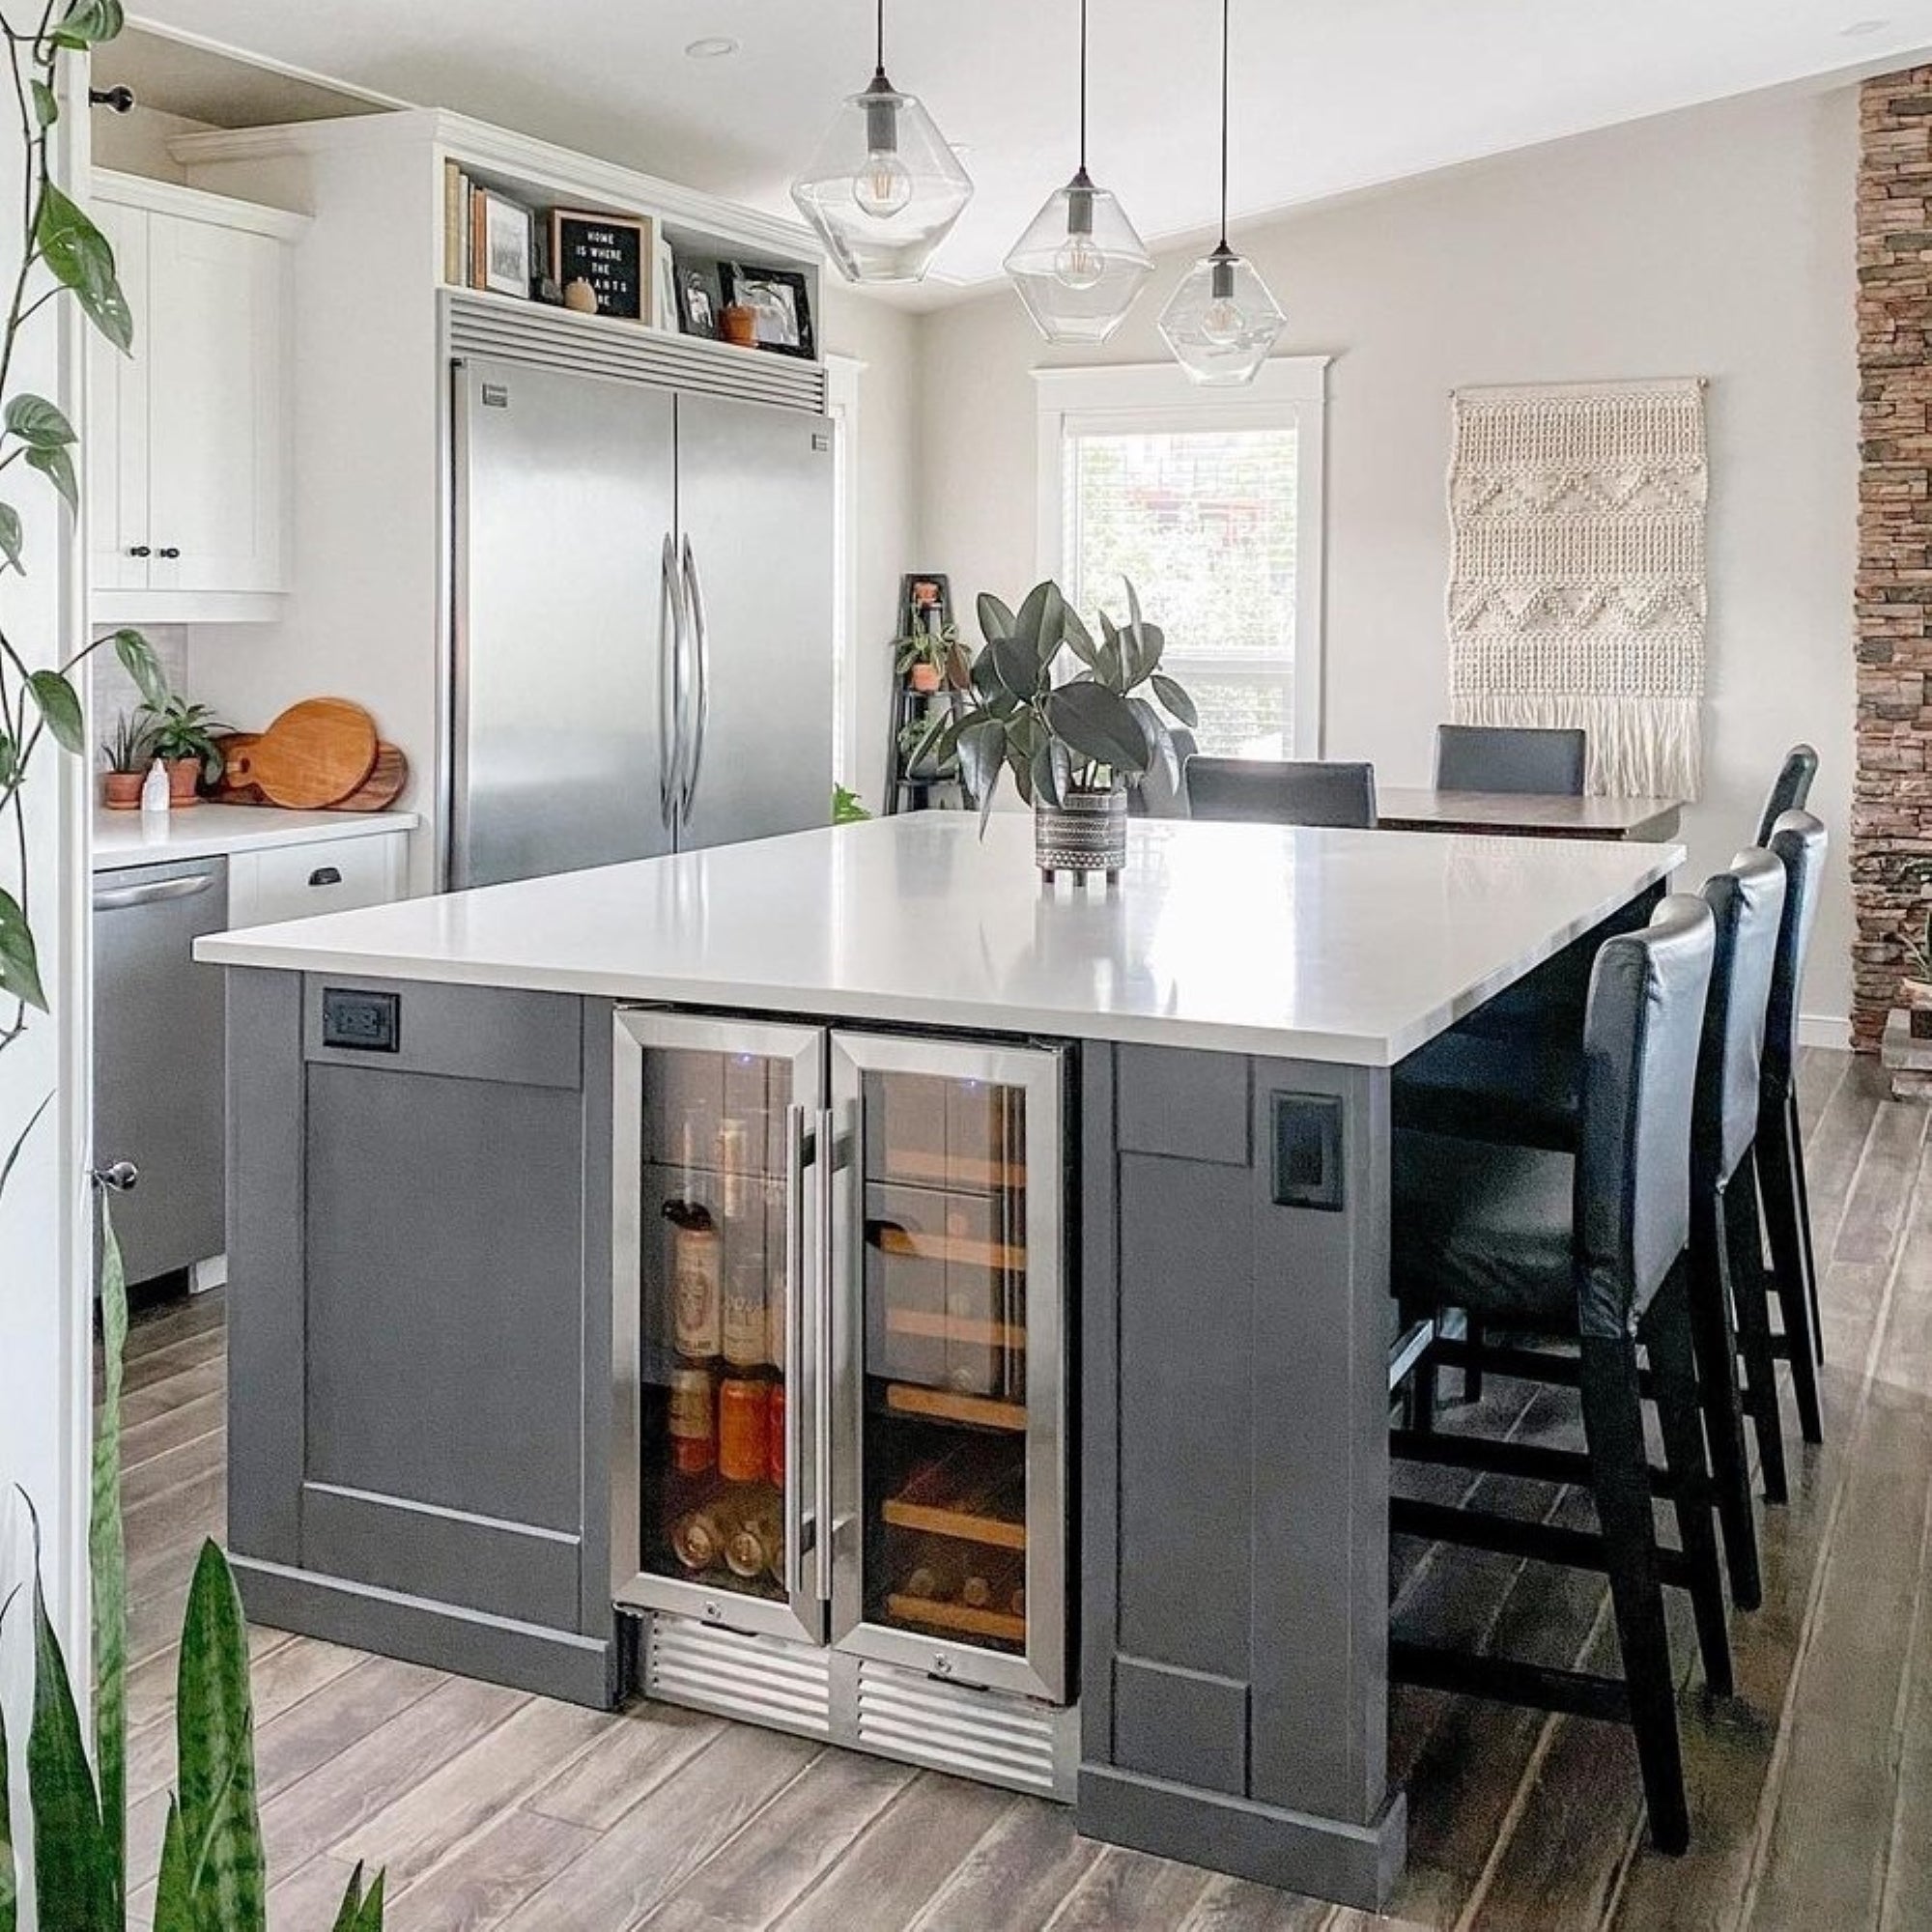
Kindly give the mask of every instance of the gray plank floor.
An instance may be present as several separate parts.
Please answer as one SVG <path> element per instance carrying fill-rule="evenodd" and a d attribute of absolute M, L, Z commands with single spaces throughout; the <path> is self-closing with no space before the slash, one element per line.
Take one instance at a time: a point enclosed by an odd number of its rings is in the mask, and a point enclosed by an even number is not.
<path fill-rule="evenodd" d="M 1890 1102 L 1871 1063 L 1811 1051 L 1803 1067 L 1818 1249 L 1826 1276 L 1826 1448 L 1798 1455 L 1789 1508 L 1764 1513 L 1766 1607 L 1734 1621 L 1738 1695 L 1718 1703 L 1703 1692 L 1688 1630 L 1677 1631 L 1695 1844 L 1686 1859 L 1660 1858 L 1644 1841 L 1631 1743 L 1621 1729 L 1426 1693 L 1401 1694 L 1391 1715 L 1391 1757 L 1411 1791 L 1411 1861 L 1393 1911 L 1409 1927 L 1811 1932 L 1932 1926 L 1932 1201 L 1925 1110 Z M 1064 1809 L 660 1706 L 603 1716 L 264 1629 L 253 1639 L 263 1817 L 271 1861 L 273 1932 L 326 1928 L 355 1860 L 387 1864 L 396 1932 L 563 1932 L 784 1927 L 786 1932 L 1354 1932 L 1382 1921 L 1075 1837 Z M 133 1580 L 129 1835 L 136 1875 L 153 1874 L 171 1775 L 172 1648 L 199 1539 L 222 1533 L 222 1312 L 218 1296 L 143 1318 L 130 1344 L 126 1508 Z M 1397 1546 L 1395 1612 L 1403 1628 L 1556 1662 L 1616 1663 L 1601 1580 L 1471 1553 Z M 1526 1440 L 1571 1438 L 1574 1406 L 1493 1383 L 1483 1406 L 1451 1424 L 1509 1429 Z M 1587 1520 L 1581 1502 L 1492 1477 L 1476 1484 L 1487 1505 Z"/>

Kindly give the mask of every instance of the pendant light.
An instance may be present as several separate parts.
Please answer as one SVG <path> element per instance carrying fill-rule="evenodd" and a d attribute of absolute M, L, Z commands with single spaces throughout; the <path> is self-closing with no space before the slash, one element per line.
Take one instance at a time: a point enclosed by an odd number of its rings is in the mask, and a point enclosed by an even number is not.
<path fill-rule="evenodd" d="M 1192 381 L 1205 385 L 1238 385 L 1251 382 L 1285 327 L 1285 316 L 1254 266 L 1232 249 L 1227 240 L 1230 0 L 1223 0 L 1221 119 L 1220 237 L 1214 249 L 1191 267 L 1161 312 L 1157 327 Z"/>
<path fill-rule="evenodd" d="M 1151 257 L 1113 193 L 1094 185 L 1087 168 L 1088 4 L 1080 3 L 1079 165 L 1069 184 L 1052 193 L 1008 255 L 1004 266 L 1032 320 L 1047 341 L 1094 344 L 1105 341 L 1118 328 L 1152 271 Z"/>
<path fill-rule="evenodd" d="M 872 284 L 916 281 L 923 276 L 929 260 L 972 196 L 972 183 L 919 99 L 895 88 L 883 68 L 884 0 L 877 0 L 875 71 L 867 88 L 844 100 L 810 161 L 790 188 L 796 206 L 822 240 L 847 281 Z"/>

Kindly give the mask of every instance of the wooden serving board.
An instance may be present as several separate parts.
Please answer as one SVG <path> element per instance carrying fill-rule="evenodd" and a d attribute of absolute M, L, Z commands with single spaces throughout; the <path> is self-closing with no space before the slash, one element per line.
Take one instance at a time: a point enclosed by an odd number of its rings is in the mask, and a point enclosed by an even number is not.
<path fill-rule="evenodd" d="M 328 809 L 350 812 L 372 812 L 384 810 L 393 804 L 408 782 L 409 767 L 405 753 L 393 745 L 384 742 L 379 744 L 376 762 L 369 776 L 357 789 Z"/>
<path fill-rule="evenodd" d="M 377 764 L 379 741 L 375 721 L 363 707 L 349 700 L 324 697 L 304 700 L 282 712 L 250 751 L 250 778 L 270 803 L 297 810 L 325 809 L 352 796 L 368 781 Z"/>
<path fill-rule="evenodd" d="M 223 756 L 224 764 L 222 775 L 213 787 L 213 796 L 220 802 L 235 804 L 262 804 L 266 802 L 263 794 L 253 781 L 252 770 L 253 748 L 260 742 L 260 733 L 234 733 L 216 737 L 215 742 Z"/>

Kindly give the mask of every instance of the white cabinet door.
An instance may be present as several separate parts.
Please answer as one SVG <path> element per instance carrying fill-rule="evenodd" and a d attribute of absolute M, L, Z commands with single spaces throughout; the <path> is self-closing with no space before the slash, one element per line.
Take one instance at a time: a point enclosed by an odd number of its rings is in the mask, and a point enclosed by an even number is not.
<path fill-rule="evenodd" d="M 99 590 L 143 590 L 149 586 L 152 542 L 148 527 L 149 439 L 148 249 L 150 216 L 141 211 L 102 201 L 93 214 L 114 250 L 118 276 L 135 321 L 134 352 L 126 355 L 95 330 L 89 336 L 88 423 L 81 453 L 88 493 L 91 583 Z"/>
<path fill-rule="evenodd" d="M 287 252 L 272 238 L 166 213 L 150 213 L 148 221 L 149 541 L 154 549 L 149 584 L 157 591 L 263 593 L 286 590 Z"/>
<path fill-rule="evenodd" d="M 231 928 L 239 929 L 389 902 L 404 895 L 407 835 L 399 831 L 239 852 L 230 855 L 228 915 Z"/>

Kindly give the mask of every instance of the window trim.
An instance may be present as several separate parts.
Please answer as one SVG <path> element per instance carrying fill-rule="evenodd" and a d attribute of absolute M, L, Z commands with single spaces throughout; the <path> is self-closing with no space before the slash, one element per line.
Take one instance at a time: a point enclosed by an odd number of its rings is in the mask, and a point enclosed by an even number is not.
<path fill-rule="evenodd" d="M 1249 386 L 1223 389 L 1195 386 L 1176 363 L 1036 369 L 1037 433 L 1037 577 L 1062 580 L 1065 564 L 1064 533 L 1064 450 L 1069 434 L 1181 433 L 1221 428 L 1264 429 L 1293 427 L 1297 433 L 1296 570 L 1293 681 L 1295 757 L 1321 758 L 1325 747 L 1324 435 L 1327 355 L 1269 358 Z"/>

